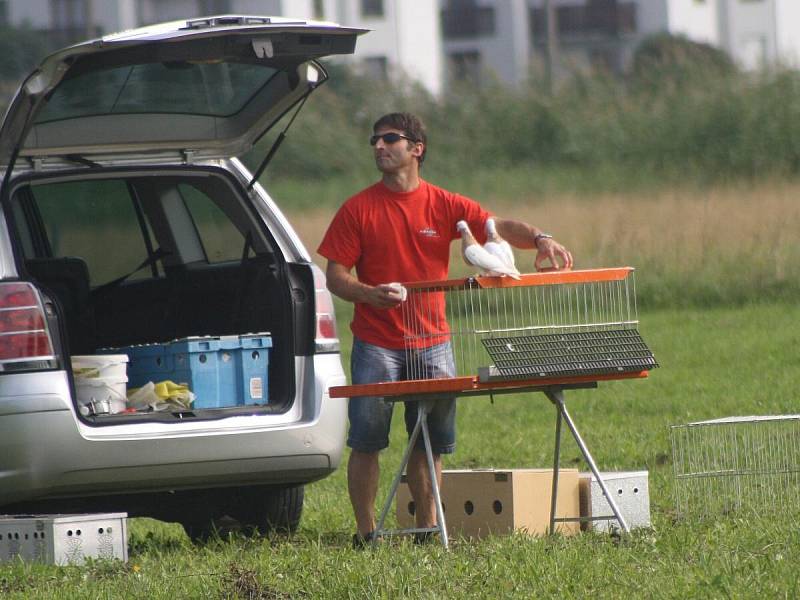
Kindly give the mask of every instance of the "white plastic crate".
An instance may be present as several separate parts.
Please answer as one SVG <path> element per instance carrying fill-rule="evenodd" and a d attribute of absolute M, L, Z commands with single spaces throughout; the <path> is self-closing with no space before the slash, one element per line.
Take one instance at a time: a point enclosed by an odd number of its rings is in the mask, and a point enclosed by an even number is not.
<path fill-rule="evenodd" d="M 0 562 L 15 560 L 36 561 L 56 565 L 81 564 L 88 558 L 127 560 L 127 513 L 98 513 L 94 514 L 36 515 L 0 515 Z"/>
<path fill-rule="evenodd" d="M 637 471 L 635 472 L 604 472 L 600 474 L 609 492 L 612 496 L 622 516 L 629 528 L 647 527 L 651 526 L 649 495 L 649 471 Z M 610 516 L 614 514 L 597 481 L 591 473 L 580 473 L 580 494 L 581 516 L 591 518 Z M 601 531 L 620 530 L 618 519 L 613 518 L 608 520 L 592 520 L 583 528 Z"/>

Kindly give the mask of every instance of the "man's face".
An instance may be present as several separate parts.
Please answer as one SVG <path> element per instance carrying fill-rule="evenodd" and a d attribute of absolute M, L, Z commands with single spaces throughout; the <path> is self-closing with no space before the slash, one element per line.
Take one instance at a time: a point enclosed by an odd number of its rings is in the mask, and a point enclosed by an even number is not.
<path fill-rule="evenodd" d="M 388 127 L 381 127 L 374 132 L 377 137 L 389 133 L 393 133 L 405 136 L 394 142 L 388 142 L 379 137 L 374 146 L 374 154 L 376 165 L 379 171 L 388 174 L 395 173 L 418 164 L 418 158 L 421 154 L 424 145 L 407 140 L 404 131 Z"/>

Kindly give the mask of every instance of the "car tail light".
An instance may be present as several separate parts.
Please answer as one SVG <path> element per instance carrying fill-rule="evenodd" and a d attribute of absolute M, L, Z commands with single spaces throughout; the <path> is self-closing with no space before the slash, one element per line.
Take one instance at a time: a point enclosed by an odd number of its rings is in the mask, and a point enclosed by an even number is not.
<path fill-rule="evenodd" d="M 28 282 L 12 282 L 8 283 L 0 283 L 0 371 L 12 371 L 47 368 L 54 366 L 54 351 L 41 299 L 35 287 Z"/>
<path fill-rule="evenodd" d="M 313 264 L 312 268 L 314 281 L 315 295 L 316 325 L 315 344 L 317 353 L 332 352 L 338 352 L 340 347 L 332 295 L 327 289 L 325 276 L 319 267 Z"/>

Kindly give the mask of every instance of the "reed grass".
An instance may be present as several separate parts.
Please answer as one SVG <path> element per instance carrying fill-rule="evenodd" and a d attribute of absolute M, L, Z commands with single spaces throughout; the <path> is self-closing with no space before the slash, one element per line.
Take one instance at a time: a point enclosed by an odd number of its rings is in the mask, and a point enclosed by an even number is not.
<path fill-rule="evenodd" d="M 627 194 L 603 193 L 590 197 L 575 193 L 557 193 L 541 196 L 522 193 L 524 181 L 509 182 L 509 187 L 520 189 L 519 195 L 506 196 L 500 187 L 483 199 L 483 205 L 499 215 L 526 220 L 554 233 L 576 256 L 576 269 L 630 265 L 637 268 L 637 289 L 640 305 L 647 307 L 700 306 L 747 303 L 770 299 L 797 299 L 800 294 L 800 183 L 783 180 L 771 180 L 760 182 L 743 182 L 710 188 L 693 186 Z M 287 212 L 311 252 L 316 249 L 335 210 L 324 202 L 322 209 Z M 458 255 L 458 244 L 454 242 L 450 272 L 457 275 L 471 274 Z M 517 261 L 523 271 L 533 271 L 533 254 L 517 251 Z M 316 254 L 314 258 L 324 266 L 325 260 Z"/>

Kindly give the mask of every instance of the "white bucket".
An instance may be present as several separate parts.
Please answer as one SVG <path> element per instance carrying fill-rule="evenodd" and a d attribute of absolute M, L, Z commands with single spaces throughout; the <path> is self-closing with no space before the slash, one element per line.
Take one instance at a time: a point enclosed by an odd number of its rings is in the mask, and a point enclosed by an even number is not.
<path fill-rule="evenodd" d="M 124 411 L 127 407 L 127 376 L 113 378 L 109 377 L 75 378 L 76 390 L 79 406 L 92 405 L 92 412 L 99 413 L 107 412 L 114 414 Z"/>
<path fill-rule="evenodd" d="M 72 366 L 75 377 L 87 379 L 94 378 L 118 378 L 127 376 L 127 365 L 129 358 L 127 354 L 111 354 L 107 355 L 75 355 L 71 357 Z"/>
<path fill-rule="evenodd" d="M 127 374 L 128 355 L 122 353 L 116 355 L 74 355 L 71 359 L 79 405 L 83 407 L 91 405 L 90 411 L 99 414 L 107 412 L 113 414 L 126 410 Z"/>

